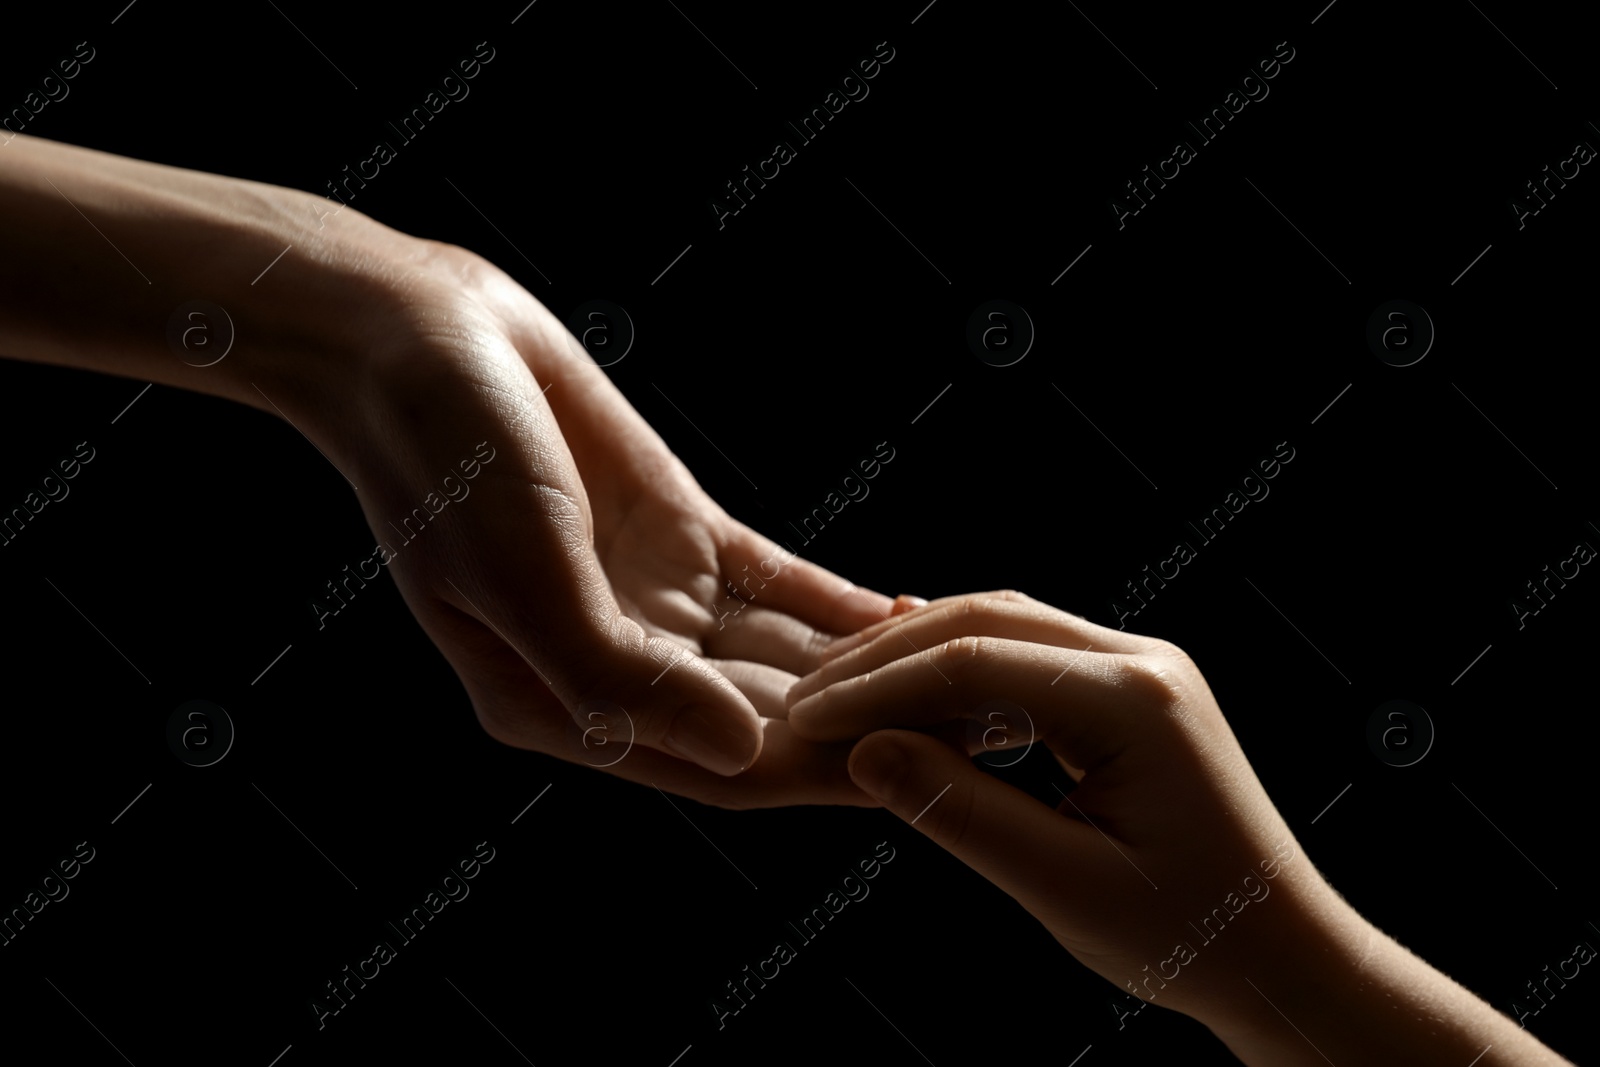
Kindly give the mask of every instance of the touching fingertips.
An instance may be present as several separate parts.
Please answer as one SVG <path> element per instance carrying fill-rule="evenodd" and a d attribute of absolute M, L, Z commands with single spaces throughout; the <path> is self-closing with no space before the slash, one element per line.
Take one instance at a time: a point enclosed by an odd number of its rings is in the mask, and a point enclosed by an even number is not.
<path fill-rule="evenodd" d="M 929 601 L 916 595 L 902 594 L 896 597 L 890 612 L 891 616 L 898 615 L 927 605 Z"/>
<path fill-rule="evenodd" d="M 882 632 L 883 627 L 869 625 L 861 630 L 839 637 L 821 650 L 820 659 L 825 663 L 867 642 Z M 891 602 L 885 597 L 881 599 L 888 605 L 887 611 L 879 609 L 880 616 L 884 619 L 895 617 L 928 605 L 929 600 L 909 594 L 901 594 Z"/>

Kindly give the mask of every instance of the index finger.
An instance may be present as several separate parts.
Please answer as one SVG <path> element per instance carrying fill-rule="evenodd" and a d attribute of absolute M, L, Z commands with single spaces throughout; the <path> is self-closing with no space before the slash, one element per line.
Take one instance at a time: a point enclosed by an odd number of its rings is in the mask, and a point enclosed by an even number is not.
<path fill-rule="evenodd" d="M 748 527 L 730 520 L 735 528 L 720 547 L 720 560 L 725 574 L 741 594 L 773 610 L 782 611 L 819 630 L 832 634 L 848 634 L 889 617 L 894 601 L 883 594 L 864 588 L 804 559 Z"/>

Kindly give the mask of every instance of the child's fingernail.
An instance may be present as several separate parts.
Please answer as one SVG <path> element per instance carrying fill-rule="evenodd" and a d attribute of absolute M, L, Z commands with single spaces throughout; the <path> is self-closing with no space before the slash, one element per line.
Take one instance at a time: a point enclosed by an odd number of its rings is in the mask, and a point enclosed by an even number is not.
<path fill-rule="evenodd" d="M 856 633 L 842 636 L 823 648 L 820 658 L 824 663 L 868 642 L 870 627 Z M 893 601 L 888 617 L 893 617 L 913 610 L 928 604 L 927 599 L 903 593 Z"/>
<path fill-rule="evenodd" d="M 929 601 L 921 597 L 905 594 L 901 594 L 895 598 L 890 614 L 897 615 L 928 605 Z"/>

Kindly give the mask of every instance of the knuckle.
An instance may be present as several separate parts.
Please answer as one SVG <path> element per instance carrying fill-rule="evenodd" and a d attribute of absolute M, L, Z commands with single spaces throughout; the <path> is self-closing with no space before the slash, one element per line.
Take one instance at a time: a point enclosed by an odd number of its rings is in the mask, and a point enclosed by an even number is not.
<path fill-rule="evenodd" d="M 1184 695 L 1182 675 L 1177 663 L 1169 657 L 1152 653 L 1142 653 L 1125 658 L 1122 665 L 1120 683 L 1133 697 L 1142 703 L 1155 706 L 1167 706 L 1180 702 Z"/>
<path fill-rule="evenodd" d="M 480 255 L 460 245 L 434 239 L 421 239 L 419 259 L 456 282 L 471 284 L 484 282 L 498 272 L 491 262 Z"/>
<path fill-rule="evenodd" d="M 1190 655 L 1180 647 L 1168 641 L 1161 640 L 1152 654 L 1167 664 L 1171 672 L 1175 684 L 1190 686 L 1195 680 L 1202 679 L 1202 674 Z"/>
<path fill-rule="evenodd" d="M 810 663 L 820 663 L 823 651 L 835 640 L 835 636 L 820 630 L 813 630 L 805 642 L 804 651 L 804 657 Z"/>
<path fill-rule="evenodd" d="M 980 626 L 997 624 L 1012 617 L 1015 612 L 1008 606 L 1017 602 L 1016 595 L 1008 592 L 1002 592 L 981 597 L 971 602 L 968 611 L 968 616 L 971 622 Z"/>
<path fill-rule="evenodd" d="M 1186 658 L 1187 654 L 1177 645 L 1165 639 L 1150 637 L 1148 648 L 1149 653 L 1171 659 Z"/>
<path fill-rule="evenodd" d="M 967 635 L 946 640 L 934 650 L 932 659 L 940 669 L 956 673 L 968 670 L 980 657 L 985 646 L 981 637 Z"/>

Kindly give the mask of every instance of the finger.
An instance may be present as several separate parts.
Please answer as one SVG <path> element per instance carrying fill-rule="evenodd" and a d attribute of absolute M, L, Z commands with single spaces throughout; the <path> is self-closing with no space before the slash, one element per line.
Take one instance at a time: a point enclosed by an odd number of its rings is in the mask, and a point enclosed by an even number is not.
<path fill-rule="evenodd" d="M 637 743 L 636 723 L 624 707 L 600 702 L 592 703 L 575 720 L 538 678 L 530 666 L 496 634 L 467 615 L 455 611 L 453 619 L 442 613 L 431 618 L 431 632 L 454 666 L 458 656 L 471 669 L 457 669 L 485 731 L 504 744 L 548 754 L 711 805 L 741 809 L 810 804 L 878 807 L 878 802 L 861 791 L 850 779 L 846 765 L 852 743 L 820 743 L 798 737 L 781 720 L 763 719 L 764 736 L 759 760 L 743 774 L 730 778 Z M 760 676 L 771 670 L 760 664 L 711 663 L 751 687 L 754 700 L 779 703 L 793 678 L 782 672 L 763 681 Z"/>
<path fill-rule="evenodd" d="M 896 616 L 927 605 L 929 601 L 927 599 L 907 594 L 900 594 L 895 598 L 891 612 L 891 616 Z"/>
<path fill-rule="evenodd" d="M 1078 617 L 1014 593 L 999 593 L 955 598 L 916 610 L 885 625 L 877 626 L 840 640 L 824 652 L 822 668 L 801 679 L 789 697 L 793 703 L 837 681 L 876 669 L 905 656 L 969 634 L 994 637 L 1081 650 L 1131 651 L 1135 648 L 1126 635 L 1111 631 L 1123 640 L 1110 642 L 1103 634 L 1089 635 Z M 844 643 L 871 633 L 875 635 L 850 649 Z"/>
<path fill-rule="evenodd" d="M 622 614 L 607 590 L 589 582 L 570 613 L 552 610 L 550 600 L 536 606 L 505 602 L 510 590 L 550 588 L 554 582 L 540 580 L 514 564 L 511 582 L 474 590 L 475 596 L 452 581 L 449 589 L 465 603 L 456 605 L 498 633 L 525 658 L 540 680 L 558 697 L 571 718 L 579 722 L 596 707 L 619 706 L 629 711 L 637 728 L 637 743 L 670 753 L 723 775 L 737 774 L 756 760 L 760 745 L 759 716 L 734 685 L 696 655 L 668 638 L 646 635 L 637 623 Z"/>
<path fill-rule="evenodd" d="M 855 585 L 815 564 L 802 559 L 771 540 L 742 525 L 733 522 L 733 529 L 720 551 L 723 573 L 729 576 L 741 599 L 758 600 L 773 610 L 788 613 L 819 630 L 840 634 L 850 633 L 889 616 L 893 602 L 888 596 Z"/>
<path fill-rule="evenodd" d="M 603 729 L 582 738 L 577 727 L 564 719 L 540 722 L 519 717 L 513 728 L 526 733 L 497 738 L 508 744 L 543 752 L 572 763 L 588 766 L 664 793 L 723 808 L 742 810 L 797 805 L 880 806 L 878 801 L 864 793 L 849 777 L 847 766 L 851 743 L 820 744 L 797 737 L 781 720 L 763 720 L 764 736 L 761 755 L 754 765 L 736 777 L 728 778 L 656 750 L 629 741 L 626 719 L 612 717 Z M 549 722 L 557 722 L 560 736 L 552 737 Z"/>
<path fill-rule="evenodd" d="M 798 677 L 816 670 L 820 663 L 820 651 L 836 635 L 818 629 L 787 613 L 729 598 L 718 610 L 718 627 L 703 636 L 700 643 L 708 656 L 745 660 L 767 664 Z"/>
<path fill-rule="evenodd" d="M 887 728 L 922 728 L 961 717 L 987 723 L 990 712 L 1018 709 L 1028 728 L 1067 756 L 1072 765 L 1089 769 L 1121 750 L 1138 723 L 1152 691 L 1139 687 L 1142 682 L 1158 688 L 1164 683 L 1138 659 L 989 637 L 964 637 L 894 661 L 868 674 L 841 680 L 790 705 L 789 722 L 796 732 L 819 741 L 836 741 Z M 1021 731 L 1023 723 L 1009 723 L 1011 730 Z"/>
<path fill-rule="evenodd" d="M 457 502 L 396 512 L 405 529 L 419 528 L 407 538 L 383 505 L 372 505 L 368 517 L 375 531 L 392 543 L 392 572 L 419 618 L 450 608 L 480 622 L 523 658 L 574 721 L 581 722 L 597 703 L 626 707 L 638 726 L 638 741 L 725 775 L 736 774 L 756 760 L 761 740 L 760 716 L 730 682 L 669 638 L 648 635 L 620 610 L 595 552 L 588 499 L 563 437 L 524 364 L 517 358 L 484 369 L 493 380 L 494 411 L 485 412 L 483 396 L 447 382 L 430 393 L 430 425 L 495 425 L 476 451 L 469 489 Z M 419 463 L 401 444 L 391 461 L 411 476 L 371 495 L 372 501 L 423 500 L 415 486 L 437 484 L 431 458 Z M 426 381 L 409 383 L 395 407 L 406 411 Z M 474 665 L 453 657 L 459 673 L 471 673 Z"/>
<path fill-rule="evenodd" d="M 795 675 L 785 670 L 762 663 L 744 660 L 707 658 L 706 663 L 718 671 L 739 689 L 764 719 L 787 719 L 786 694 L 795 681 Z"/>
<path fill-rule="evenodd" d="M 893 630 L 900 630 L 922 647 L 961 633 L 950 632 L 952 626 L 961 627 L 961 619 L 998 623 L 1009 620 L 1017 629 L 1018 638 L 1081 648 L 1092 645 L 1106 651 L 1133 653 L 1146 649 L 1149 639 L 1098 625 L 1012 590 L 943 598 L 905 609 L 897 608 L 891 617 L 840 638 L 822 652 L 824 663 L 877 640 Z M 1021 637 L 1024 620 L 1040 621 L 1039 633 L 1052 626 L 1057 636 L 1048 639 Z M 917 641 L 916 633 L 928 635 Z M 1011 636 L 996 631 L 993 636 Z M 965 633 L 980 632 L 966 628 Z"/>
<path fill-rule="evenodd" d="M 1017 789 L 975 767 L 968 758 L 939 740 L 912 732 L 893 730 L 870 734 L 857 743 L 847 764 L 852 778 L 862 790 L 1015 899 L 1045 923 L 1062 920 L 1063 901 L 1070 902 L 1074 883 L 1082 883 L 1090 872 L 1094 829 L 1067 819 Z"/>

